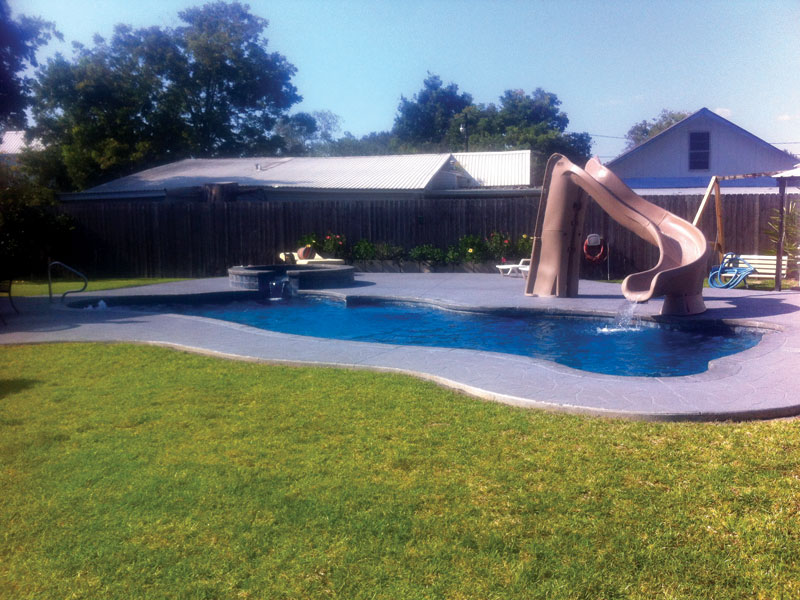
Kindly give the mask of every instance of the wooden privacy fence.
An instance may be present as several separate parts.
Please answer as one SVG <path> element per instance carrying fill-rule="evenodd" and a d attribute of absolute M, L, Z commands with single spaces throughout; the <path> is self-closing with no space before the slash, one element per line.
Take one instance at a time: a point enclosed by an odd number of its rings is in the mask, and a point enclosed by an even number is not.
<path fill-rule="evenodd" d="M 467 194 L 375 193 L 370 194 L 276 193 L 270 191 L 241 189 L 236 195 L 217 201 L 200 191 L 195 195 L 149 199 L 80 199 L 61 202 L 61 210 L 72 217 L 75 225 L 69 263 L 94 276 L 193 277 L 224 275 L 230 266 L 242 264 L 268 264 L 276 262 L 280 252 L 296 248 L 301 235 L 334 233 L 344 235 L 351 245 L 361 239 L 401 246 L 408 250 L 422 244 L 433 244 L 444 249 L 466 234 L 486 236 L 495 231 L 509 234 L 513 239 L 532 232 L 540 195 L 534 190 L 503 191 Z M 778 195 L 726 194 L 722 198 L 727 249 L 741 253 L 758 254 L 774 250 L 765 233 L 767 220 L 778 207 Z M 600 233 L 609 242 L 612 276 L 620 276 L 653 266 L 658 258 L 657 250 L 611 220 L 594 202 L 586 214 L 585 233 Z M 652 196 L 647 199 L 691 222 L 702 198 L 698 196 Z M 712 243 L 716 235 L 716 217 L 713 208 L 706 211 L 699 225 Z"/>

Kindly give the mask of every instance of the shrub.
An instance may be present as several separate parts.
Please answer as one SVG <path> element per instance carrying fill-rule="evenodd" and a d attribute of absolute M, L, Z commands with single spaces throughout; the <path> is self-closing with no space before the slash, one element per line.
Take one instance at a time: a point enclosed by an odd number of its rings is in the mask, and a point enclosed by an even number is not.
<path fill-rule="evenodd" d="M 465 235 L 460 238 L 457 246 L 458 254 L 461 258 L 461 261 L 472 262 L 479 262 L 488 259 L 488 249 L 486 241 L 481 237 L 473 235 Z"/>
<path fill-rule="evenodd" d="M 70 260 L 70 234 L 73 229 L 71 219 L 65 215 L 58 213 L 55 195 L 51 191 L 36 185 L 20 173 L 16 167 L 0 164 L 0 278 L 25 277 L 46 273 L 48 256 L 60 260 Z"/>
<path fill-rule="evenodd" d="M 533 237 L 526 234 L 524 234 L 519 238 L 517 240 L 515 246 L 515 258 L 527 258 L 531 257 Z"/>
<path fill-rule="evenodd" d="M 445 262 L 446 256 L 445 251 L 430 244 L 425 244 L 411 249 L 409 253 L 410 259 L 419 262 L 426 262 L 432 264 L 441 264 Z"/>
<path fill-rule="evenodd" d="M 352 258 L 355 260 L 374 260 L 377 256 L 376 246 L 371 242 L 365 239 L 361 239 L 352 247 Z"/>
<path fill-rule="evenodd" d="M 386 243 L 379 243 L 375 245 L 376 254 L 376 258 L 380 260 L 402 260 L 405 256 L 405 250 L 400 246 L 396 246 Z"/>
<path fill-rule="evenodd" d="M 509 235 L 497 232 L 490 233 L 487 243 L 488 257 L 497 260 L 510 257 L 516 253 L 516 248 L 512 243 Z"/>
<path fill-rule="evenodd" d="M 332 257 L 341 258 L 345 256 L 346 252 L 346 238 L 341 235 L 329 232 L 321 241 L 321 248 L 320 253 L 328 257 Z"/>
<path fill-rule="evenodd" d="M 790 257 L 791 264 L 797 262 L 800 257 L 800 248 L 798 245 L 798 239 L 800 239 L 800 206 L 794 201 L 790 201 L 784 215 L 784 253 Z M 766 232 L 772 244 L 769 254 L 776 253 L 778 239 L 780 215 L 778 209 L 774 209 L 767 223 Z"/>

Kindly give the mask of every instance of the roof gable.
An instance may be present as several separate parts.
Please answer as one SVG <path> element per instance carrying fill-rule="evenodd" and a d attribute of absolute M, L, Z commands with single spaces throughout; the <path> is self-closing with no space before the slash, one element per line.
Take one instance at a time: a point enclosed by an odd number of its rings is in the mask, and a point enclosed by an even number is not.
<path fill-rule="evenodd" d="M 689 129 L 698 122 L 707 119 L 732 130 L 743 136 L 752 143 L 795 160 L 792 155 L 776 147 L 741 127 L 705 107 L 704 107 L 630 150 L 622 153 L 606 165 L 611 168 L 637 154 L 645 151 L 681 129 Z"/>

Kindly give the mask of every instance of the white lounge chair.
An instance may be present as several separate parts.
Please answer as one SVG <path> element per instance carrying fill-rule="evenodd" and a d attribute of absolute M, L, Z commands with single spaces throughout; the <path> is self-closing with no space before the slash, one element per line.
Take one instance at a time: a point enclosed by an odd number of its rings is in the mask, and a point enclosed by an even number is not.
<path fill-rule="evenodd" d="M 510 264 L 496 265 L 502 276 L 516 276 L 517 274 L 521 275 L 528 272 L 530 267 L 530 259 L 522 259 L 516 264 Z"/>
<path fill-rule="evenodd" d="M 301 259 L 297 252 L 286 252 L 280 254 L 279 257 L 282 261 L 291 264 L 303 265 L 314 264 L 343 264 L 345 263 L 344 259 L 332 258 L 327 258 L 315 253 L 310 259 Z"/>

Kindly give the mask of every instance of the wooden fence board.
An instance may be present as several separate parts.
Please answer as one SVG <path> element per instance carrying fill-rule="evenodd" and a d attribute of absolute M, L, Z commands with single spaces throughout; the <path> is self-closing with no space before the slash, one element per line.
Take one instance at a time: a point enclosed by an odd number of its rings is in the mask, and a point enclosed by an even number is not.
<path fill-rule="evenodd" d="M 225 275 L 227 268 L 236 264 L 266 264 L 276 262 L 280 252 L 295 249 L 301 236 L 312 233 L 323 236 L 329 233 L 344 235 L 351 245 L 362 239 L 410 248 L 427 243 L 446 249 L 464 235 L 488 236 L 494 231 L 509 234 L 513 239 L 532 234 L 539 200 L 535 190 L 512 197 L 505 193 L 496 197 L 455 196 L 425 197 L 419 193 L 367 194 L 350 195 L 288 194 L 252 190 L 243 192 L 233 201 L 204 201 L 200 193 L 195 197 L 121 201 L 73 201 L 61 203 L 62 211 L 71 216 L 76 224 L 70 263 L 94 276 L 202 276 Z M 728 249 L 747 254 L 764 254 L 772 249 L 764 228 L 772 212 L 778 207 L 778 195 L 723 194 L 724 224 Z M 610 243 L 612 275 L 618 276 L 651 267 L 658 259 L 657 250 L 614 222 L 596 203 L 590 201 L 584 225 L 585 233 L 599 233 Z M 691 221 L 700 203 L 701 195 L 691 196 L 651 196 L 646 199 Z M 697 224 L 712 243 L 716 236 L 716 215 L 712 204 Z"/>

